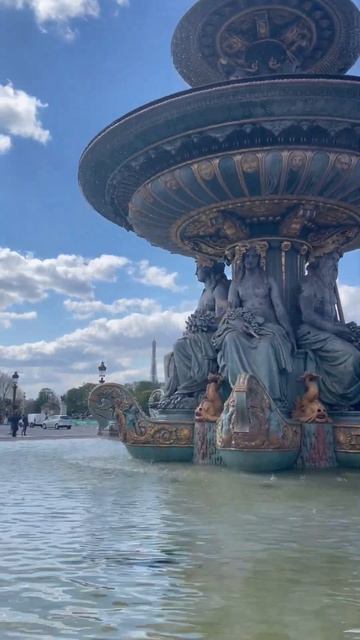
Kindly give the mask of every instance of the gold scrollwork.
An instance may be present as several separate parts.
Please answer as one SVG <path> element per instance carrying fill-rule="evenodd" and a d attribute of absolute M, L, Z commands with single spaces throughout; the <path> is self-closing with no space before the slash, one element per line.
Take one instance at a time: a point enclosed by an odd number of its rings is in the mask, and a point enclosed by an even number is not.
<path fill-rule="evenodd" d="M 217 423 L 217 445 L 219 449 L 245 450 L 299 450 L 301 439 L 301 425 L 295 422 L 289 423 L 278 410 L 263 386 L 256 377 L 248 374 L 241 374 L 229 398 L 225 404 L 223 413 Z"/>
<path fill-rule="evenodd" d="M 168 424 L 153 424 L 139 424 L 135 427 L 126 431 L 125 443 L 131 445 L 173 446 L 183 447 L 186 446 L 192 446 L 193 442 L 193 430 L 192 426 L 188 426 Z"/>
<path fill-rule="evenodd" d="M 335 442 L 336 450 L 341 451 L 355 452 L 360 454 L 360 426 L 346 426 L 336 425 L 334 430 L 335 432 Z"/>

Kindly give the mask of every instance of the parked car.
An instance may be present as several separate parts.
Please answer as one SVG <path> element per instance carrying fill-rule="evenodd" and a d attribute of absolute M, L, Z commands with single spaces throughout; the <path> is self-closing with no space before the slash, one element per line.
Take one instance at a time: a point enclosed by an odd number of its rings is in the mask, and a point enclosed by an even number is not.
<path fill-rule="evenodd" d="M 44 413 L 34 413 L 32 414 L 28 414 L 28 419 L 29 427 L 42 426 L 43 423 L 46 419 L 46 414 Z"/>
<path fill-rule="evenodd" d="M 70 430 L 72 426 L 72 421 L 70 417 L 65 415 L 51 415 L 43 422 L 42 427 L 44 429 L 52 428 L 57 429 L 65 428 Z"/>

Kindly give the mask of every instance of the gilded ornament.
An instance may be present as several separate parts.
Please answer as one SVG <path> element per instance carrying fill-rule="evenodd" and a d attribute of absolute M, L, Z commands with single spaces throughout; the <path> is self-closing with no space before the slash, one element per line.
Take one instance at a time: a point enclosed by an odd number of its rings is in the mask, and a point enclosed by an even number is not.
<path fill-rule="evenodd" d="M 216 422 L 220 416 L 223 409 L 224 404 L 219 392 L 219 387 L 222 381 L 221 375 L 213 374 L 209 374 L 208 381 L 204 397 L 195 412 L 195 419 L 200 422 Z"/>
<path fill-rule="evenodd" d="M 306 389 L 304 395 L 296 400 L 292 415 L 293 419 L 303 423 L 330 423 L 332 422 L 328 415 L 327 411 L 320 398 L 319 388 L 317 382 L 319 376 L 311 372 L 305 372 L 300 379 L 304 382 Z"/>
<path fill-rule="evenodd" d="M 250 154 L 245 154 L 241 156 L 241 164 L 242 168 L 245 173 L 251 173 L 249 174 L 256 173 L 259 169 L 259 159 L 257 155 L 252 153 L 248 153 Z"/>
<path fill-rule="evenodd" d="M 237 243 L 234 249 L 234 258 L 236 263 L 241 263 L 245 254 L 250 248 L 254 247 L 260 257 L 260 264 L 262 269 L 266 270 L 267 253 L 269 249 L 269 243 L 265 240 L 255 239 L 253 240 L 248 240 L 243 242 Z"/>
<path fill-rule="evenodd" d="M 356 425 L 335 425 L 335 442 L 336 450 L 338 451 L 358 453 L 360 454 L 360 427 Z"/>
<path fill-rule="evenodd" d="M 336 168 L 341 172 L 345 172 L 349 171 L 352 165 L 352 160 L 350 155 L 346 154 L 340 154 L 336 157 L 335 164 Z"/>
<path fill-rule="evenodd" d="M 168 190 L 172 191 L 176 191 L 178 190 L 180 186 L 178 181 L 174 173 L 169 173 L 171 174 L 165 174 L 162 178 L 163 183 Z"/>
<path fill-rule="evenodd" d="M 290 154 L 289 159 L 289 164 L 291 168 L 297 171 L 301 169 L 305 166 L 306 162 L 306 155 L 304 152 L 300 151 L 295 151 Z"/>
<path fill-rule="evenodd" d="M 205 161 L 198 163 L 195 167 L 199 176 L 206 181 L 208 181 L 212 180 L 215 176 L 215 168 L 212 162 L 210 161 Z"/>
<path fill-rule="evenodd" d="M 217 423 L 217 449 L 229 449 L 241 451 L 258 450 L 300 450 L 301 432 L 300 424 L 289 423 L 278 410 L 263 386 L 256 377 L 248 374 L 242 374 L 238 379 L 229 398 L 225 403 L 223 412 Z"/>
<path fill-rule="evenodd" d="M 310 234 L 308 240 L 313 247 L 312 258 L 319 257 L 337 251 L 342 252 L 344 248 L 360 236 L 359 227 L 354 227 L 342 228 L 338 228 L 322 229 Z"/>
<path fill-rule="evenodd" d="M 106 383 L 96 386 L 89 396 L 89 407 L 93 415 L 99 423 L 105 425 L 112 421 L 116 422 L 118 426 L 119 438 L 126 444 L 134 445 L 171 446 L 181 447 L 193 445 L 193 426 L 175 422 L 168 423 L 151 419 L 143 413 L 134 397 L 126 388 L 121 385 L 112 383 Z"/>

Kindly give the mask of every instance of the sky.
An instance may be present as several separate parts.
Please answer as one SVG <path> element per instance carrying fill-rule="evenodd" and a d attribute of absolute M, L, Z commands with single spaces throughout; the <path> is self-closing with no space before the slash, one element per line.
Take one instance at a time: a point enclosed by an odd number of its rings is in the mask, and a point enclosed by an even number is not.
<path fill-rule="evenodd" d="M 81 194 L 77 182 L 78 161 L 85 146 L 100 130 L 125 113 L 147 102 L 187 88 L 172 64 L 170 52 L 171 37 L 180 18 L 192 5 L 194 0 L 0 0 L 0 225 L 0 370 L 10 373 L 19 371 L 21 387 L 29 397 L 36 397 L 41 387 L 52 387 L 59 395 L 74 386 L 97 381 L 97 368 L 101 360 L 105 360 L 109 381 L 121 383 L 150 378 L 151 341 L 157 338 L 159 378 L 162 378 L 162 358 L 183 330 L 185 319 L 194 309 L 202 289 L 195 279 L 193 261 L 152 247 L 144 240 L 114 225 L 92 210 Z M 360 252 L 352 252 L 341 261 L 340 286 L 347 319 L 360 321 Z M 359 63 L 351 73 L 360 74 Z"/>

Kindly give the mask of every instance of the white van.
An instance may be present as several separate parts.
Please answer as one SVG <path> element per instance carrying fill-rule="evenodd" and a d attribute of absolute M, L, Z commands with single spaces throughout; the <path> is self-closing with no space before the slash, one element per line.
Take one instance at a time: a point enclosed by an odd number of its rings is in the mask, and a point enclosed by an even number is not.
<path fill-rule="evenodd" d="M 28 419 L 29 427 L 42 426 L 42 425 L 46 418 L 46 414 L 42 413 L 35 413 L 33 414 L 28 414 Z"/>

